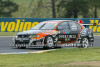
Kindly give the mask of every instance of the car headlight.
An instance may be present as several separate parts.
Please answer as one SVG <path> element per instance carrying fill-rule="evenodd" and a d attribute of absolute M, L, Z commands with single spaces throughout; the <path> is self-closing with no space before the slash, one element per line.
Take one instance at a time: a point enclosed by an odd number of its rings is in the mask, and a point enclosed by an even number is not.
<path fill-rule="evenodd" d="M 32 35 L 30 35 L 29 38 L 32 38 Z"/>
<path fill-rule="evenodd" d="M 15 36 L 15 38 L 18 38 L 18 36 Z"/>
<path fill-rule="evenodd" d="M 32 35 L 33 39 L 35 37 L 39 37 L 39 35 Z"/>

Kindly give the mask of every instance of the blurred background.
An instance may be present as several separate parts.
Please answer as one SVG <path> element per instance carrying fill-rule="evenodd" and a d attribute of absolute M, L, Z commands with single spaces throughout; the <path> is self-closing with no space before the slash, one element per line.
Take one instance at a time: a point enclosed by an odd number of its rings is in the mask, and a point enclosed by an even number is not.
<path fill-rule="evenodd" d="M 0 0 L 0 16 L 1 18 L 6 17 L 21 18 L 100 18 L 100 0 Z"/>

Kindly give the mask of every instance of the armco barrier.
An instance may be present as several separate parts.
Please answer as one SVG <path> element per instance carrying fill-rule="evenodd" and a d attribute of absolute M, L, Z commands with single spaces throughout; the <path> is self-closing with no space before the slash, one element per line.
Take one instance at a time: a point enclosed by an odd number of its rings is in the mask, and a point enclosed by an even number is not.
<path fill-rule="evenodd" d="M 0 32 L 18 32 L 28 30 L 33 27 L 37 24 L 43 21 L 52 20 L 74 20 L 75 21 L 80 19 L 81 20 L 85 23 L 83 24 L 89 24 L 92 23 L 90 24 L 97 23 L 97 26 L 86 26 L 90 29 L 93 29 L 93 32 L 98 33 L 100 33 L 100 21 L 99 23 L 100 19 L 98 18 L 0 18 Z"/>

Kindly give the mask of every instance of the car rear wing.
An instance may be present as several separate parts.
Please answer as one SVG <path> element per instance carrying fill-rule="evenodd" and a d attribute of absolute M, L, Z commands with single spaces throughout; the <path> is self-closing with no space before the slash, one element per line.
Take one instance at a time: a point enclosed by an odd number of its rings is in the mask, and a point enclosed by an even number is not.
<path fill-rule="evenodd" d="M 97 24 L 95 23 L 91 24 L 81 24 L 84 26 L 97 26 Z"/>
<path fill-rule="evenodd" d="M 83 24 L 85 23 L 81 20 L 79 19 L 74 22 L 76 22 L 82 24 L 84 26 L 97 26 L 97 24 L 96 23 L 90 24 Z"/>

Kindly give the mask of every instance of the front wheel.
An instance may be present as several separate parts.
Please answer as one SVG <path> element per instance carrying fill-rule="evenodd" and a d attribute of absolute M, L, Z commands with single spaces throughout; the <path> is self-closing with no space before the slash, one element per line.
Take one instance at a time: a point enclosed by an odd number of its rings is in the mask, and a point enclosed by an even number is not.
<path fill-rule="evenodd" d="M 54 48 L 54 41 L 52 37 L 51 36 L 47 36 L 45 40 L 45 44 L 44 48 Z"/>

